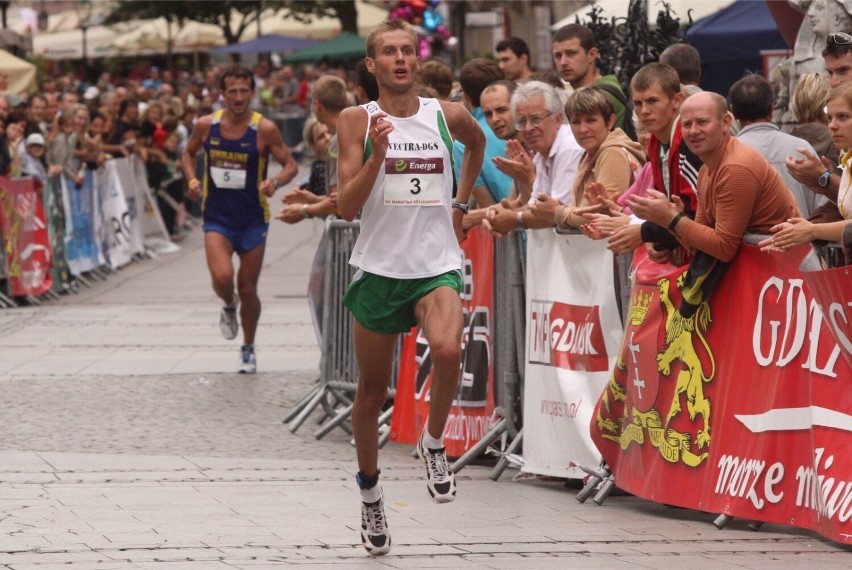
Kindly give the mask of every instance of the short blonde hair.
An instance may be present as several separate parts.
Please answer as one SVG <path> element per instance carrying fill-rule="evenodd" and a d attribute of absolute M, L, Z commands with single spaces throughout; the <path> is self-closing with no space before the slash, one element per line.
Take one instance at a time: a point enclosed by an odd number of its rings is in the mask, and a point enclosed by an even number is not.
<path fill-rule="evenodd" d="M 808 73 L 801 76 L 795 88 L 791 102 L 791 109 L 796 121 L 801 123 L 818 122 L 827 122 L 825 107 L 830 88 L 828 78 L 820 73 Z"/>
<path fill-rule="evenodd" d="M 391 19 L 382 22 L 368 35 L 366 42 L 366 49 L 367 57 L 375 60 L 376 50 L 376 46 L 379 38 L 382 34 L 395 31 L 404 31 L 410 34 L 415 51 L 419 55 L 417 48 L 418 44 L 417 34 L 411 25 L 406 21 L 399 19 Z"/>

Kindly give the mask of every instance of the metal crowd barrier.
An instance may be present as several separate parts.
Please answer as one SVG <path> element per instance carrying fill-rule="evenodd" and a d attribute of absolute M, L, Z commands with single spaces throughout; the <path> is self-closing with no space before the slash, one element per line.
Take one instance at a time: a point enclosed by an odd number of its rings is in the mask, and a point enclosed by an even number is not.
<path fill-rule="evenodd" d="M 325 245 L 325 259 L 322 302 L 322 331 L 320 377 L 316 386 L 297 403 L 282 420 L 294 434 L 318 406 L 322 407 L 324 415 L 320 420 L 321 426 L 313 435 L 319 440 L 336 427 L 340 427 L 351 435 L 351 428 L 348 423 L 354 403 L 354 396 L 358 381 L 358 372 L 353 339 L 354 322 L 351 313 L 342 305 L 342 296 L 357 270 L 348 263 L 360 230 L 360 221 L 347 222 L 333 217 L 326 220 Z M 395 394 L 399 351 L 397 350 L 388 398 L 392 399 Z M 393 409 L 391 405 L 379 417 L 380 426 L 389 423 Z M 380 431 L 380 446 L 387 442 L 388 431 Z"/>
<path fill-rule="evenodd" d="M 455 474 L 481 454 L 487 452 L 494 441 L 507 435 L 511 440 L 504 451 L 499 453 L 501 457 L 489 476 L 496 481 L 509 464 L 508 457 L 519 449 L 523 439 L 521 425 L 525 347 L 526 318 L 525 313 L 525 272 L 523 232 L 513 232 L 507 238 L 494 240 L 494 312 L 495 330 L 494 363 L 495 393 L 497 404 L 494 413 L 500 419 L 482 438 L 479 442 L 452 464 L 451 468 Z"/>

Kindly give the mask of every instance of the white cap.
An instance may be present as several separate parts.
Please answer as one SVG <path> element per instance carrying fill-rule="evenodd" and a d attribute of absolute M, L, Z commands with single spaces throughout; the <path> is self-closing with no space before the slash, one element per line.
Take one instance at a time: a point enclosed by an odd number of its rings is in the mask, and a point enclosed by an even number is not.
<path fill-rule="evenodd" d="M 36 145 L 45 146 L 45 140 L 42 134 L 38 133 L 33 133 L 26 137 L 25 144 L 27 146 L 32 145 Z"/>
<path fill-rule="evenodd" d="M 91 86 L 86 89 L 82 98 L 90 100 L 98 98 L 100 94 L 100 90 L 95 86 Z"/>

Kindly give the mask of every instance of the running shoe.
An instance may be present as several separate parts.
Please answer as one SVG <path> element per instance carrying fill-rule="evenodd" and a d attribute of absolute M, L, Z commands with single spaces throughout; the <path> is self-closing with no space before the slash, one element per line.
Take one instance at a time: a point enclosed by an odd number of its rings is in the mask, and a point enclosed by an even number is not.
<path fill-rule="evenodd" d="M 239 331 L 239 326 L 237 314 L 238 305 L 238 301 L 232 306 L 223 306 L 220 312 L 220 319 L 219 326 L 222 336 L 227 340 L 231 340 L 235 338 Z"/>
<path fill-rule="evenodd" d="M 450 470 L 446 455 L 446 451 L 444 447 L 437 449 L 426 449 L 422 435 L 418 441 L 416 449 L 418 455 L 425 464 L 427 472 L 427 489 L 431 499 L 437 503 L 448 503 L 454 501 L 456 493 L 456 489 L 454 473 Z"/>
<path fill-rule="evenodd" d="M 367 503 L 361 502 L 361 539 L 364 547 L 371 556 L 378 556 L 386 554 L 390 551 L 391 545 L 391 538 L 389 530 L 387 526 L 382 497 L 374 503 Z"/>
<path fill-rule="evenodd" d="M 256 374 L 256 356 L 252 348 L 244 345 L 241 350 L 239 373 L 242 374 Z"/>

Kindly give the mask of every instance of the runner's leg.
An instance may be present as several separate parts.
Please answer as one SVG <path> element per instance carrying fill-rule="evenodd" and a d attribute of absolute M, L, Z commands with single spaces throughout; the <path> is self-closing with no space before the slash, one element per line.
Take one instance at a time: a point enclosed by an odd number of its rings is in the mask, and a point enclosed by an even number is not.
<path fill-rule="evenodd" d="M 253 346 L 261 309 L 261 303 L 257 292 L 257 288 L 265 251 L 265 241 L 262 244 L 247 252 L 239 254 L 240 266 L 237 275 L 237 284 L 240 300 L 240 317 L 243 329 L 244 344 Z"/>
<path fill-rule="evenodd" d="M 234 294 L 234 271 L 232 260 L 234 249 L 229 240 L 221 234 L 209 231 L 204 234 L 205 249 L 208 268 L 211 276 L 212 286 L 215 293 L 226 305 L 232 302 Z"/>
<path fill-rule="evenodd" d="M 415 307 L 415 316 L 419 326 L 429 344 L 432 364 L 432 381 L 430 395 L 430 409 L 427 430 L 432 438 L 440 440 L 457 391 L 460 374 L 461 350 L 460 344 L 463 325 L 462 307 L 458 293 L 450 287 L 439 287 L 420 299 Z"/>
<path fill-rule="evenodd" d="M 387 393 L 393 366 L 394 351 L 398 335 L 376 333 L 365 328 L 356 321 L 354 325 L 354 343 L 359 372 L 359 380 L 355 398 L 352 416 L 353 433 L 355 440 L 359 471 L 366 476 L 374 476 L 378 470 L 378 418 L 387 399 Z"/>

